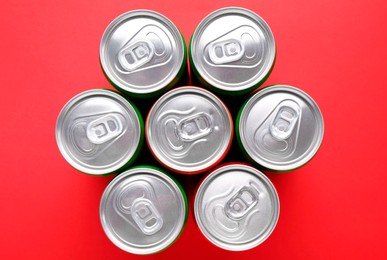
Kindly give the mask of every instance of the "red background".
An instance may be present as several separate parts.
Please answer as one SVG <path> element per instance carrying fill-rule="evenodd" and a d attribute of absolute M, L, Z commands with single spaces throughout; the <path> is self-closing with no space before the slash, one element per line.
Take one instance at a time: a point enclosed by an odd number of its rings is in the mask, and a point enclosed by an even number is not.
<path fill-rule="evenodd" d="M 276 64 L 271 75 L 264 85 L 284 83 L 299 87 L 311 95 L 320 106 L 325 120 L 325 136 L 320 150 L 311 162 L 301 169 L 285 174 L 266 173 L 277 188 L 281 203 L 280 219 L 274 233 L 260 247 L 244 252 L 229 252 L 216 248 L 202 236 L 190 211 L 186 228 L 178 241 L 167 250 L 148 257 L 169 259 L 174 256 L 181 256 L 251 259 L 387 259 L 386 235 L 387 230 L 386 111 L 386 45 L 387 5 L 385 1 L 345 0 L 312 0 L 207 1 L 203 0 L 191 1 L 45 1 L 10 1 L 1 2 L 0 21 L 1 34 L 0 49 L 0 83 L 2 90 L 0 97 L 1 174 L 0 187 L 0 259 L 18 258 L 23 259 L 138 259 L 142 257 L 129 254 L 115 247 L 104 234 L 99 221 L 99 203 L 103 190 L 113 177 L 94 177 L 77 172 L 61 157 L 55 142 L 55 125 L 60 109 L 73 96 L 88 89 L 110 87 L 99 66 L 99 44 L 104 29 L 117 16 L 127 11 L 140 8 L 155 10 L 167 16 L 179 27 L 187 42 L 199 22 L 209 13 L 221 7 L 235 5 L 253 10 L 266 20 L 274 33 L 278 50 Z M 179 177 L 191 198 L 200 176 Z"/>

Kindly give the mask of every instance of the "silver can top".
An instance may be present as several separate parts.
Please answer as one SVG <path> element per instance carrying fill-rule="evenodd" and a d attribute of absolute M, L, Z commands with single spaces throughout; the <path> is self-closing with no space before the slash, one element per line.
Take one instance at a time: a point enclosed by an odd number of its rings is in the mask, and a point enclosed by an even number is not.
<path fill-rule="evenodd" d="M 169 19 L 162 15 L 153 11 L 145 10 L 135 10 L 123 14 L 112 21 L 105 31 L 102 38 L 100 46 L 100 62 L 105 73 L 112 83 L 119 88 L 125 91 L 136 94 L 148 94 L 162 89 L 170 84 L 176 77 L 184 64 L 186 52 L 183 38 L 177 28 Z"/>
<path fill-rule="evenodd" d="M 267 23 L 258 15 L 246 9 L 232 7 L 220 9 L 208 15 L 197 27 L 191 39 L 190 52 L 193 64 L 200 76 L 208 83 L 214 87 L 226 91 L 242 91 L 253 87 L 260 84 L 268 75 L 274 63 L 276 51 L 275 43 L 273 35 Z"/>
<path fill-rule="evenodd" d="M 240 118 L 238 128 L 239 136 L 242 146 L 250 157 L 259 164 L 265 168 L 277 171 L 286 171 L 293 170 L 307 163 L 314 155 L 317 151 L 323 139 L 324 127 L 322 115 L 317 105 L 309 95 L 299 89 L 285 85 L 275 85 L 260 90 L 249 99 L 240 114 Z"/>
<path fill-rule="evenodd" d="M 136 254 L 151 254 L 164 249 L 170 245 L 177 239 L 185 224 L 187 207 L 185 200 L 185 196 L 174 181 L 165 174 L 153 168 L 143 166 L 126 171 L 111 181 L 105 190 L 102 197 L 100 207 L 100 213 L 101 223 L 104 230 L 109 239 L 117 246 L 125 251 Z"/>
<path fill-rule="evenodd" d="M 56 140 L 60 151 L 66 160 L 76 169 L 89 174 L 98 175 L 111 173 L 126 165 L 134 155 L 137 150 L 141 140 L 142 132 L 139 116 L 129 102 L 117 93 L 109 90 L 98 89 L 86 91 L 72 98 L 62 109 L 57 120 L 56 129 Z"/>
<path fill-rule="evenodd" d="M 231 144 L 233 133 L 233 128 L 232 119 L 225 105 L 214 95 L 210 92 L 200 88 L 194 87 L 181 87 L 170 91 L 160 98 L 154 105 L 149 113 L 146 124 L 146 135 L 148 144 L 150 149 L 157 159 L 167 167 L 175 171 L 183 173 L 196 173 L 204 171 L 218 162 L 224 157 Z"/>
<path fill-rule="evenodd" d="M 235 251 L 240 251 L 252 248 L 260 244 L 267 239 L 274 229 L 279 217 L 279 201 L 277 193 L 274 187 L 270 181 L 263 173 L 252 167 L 242 164 L 230 164 L 221 167 L 209 174 L 200 185 L 195 196 L 194 208 L 195 218 L 200 229 L 210 242 L 224 249 Z"/>

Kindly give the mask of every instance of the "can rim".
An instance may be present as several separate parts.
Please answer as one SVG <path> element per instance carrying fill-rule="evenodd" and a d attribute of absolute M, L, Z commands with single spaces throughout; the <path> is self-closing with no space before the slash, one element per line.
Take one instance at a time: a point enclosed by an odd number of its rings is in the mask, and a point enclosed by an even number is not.
<path fill-rule="evenodd" d="M 144 95 L 153 93 L 161 90 L 173 82 L 180 72 L 184 62 L 186 54 L 184 39 L 176 25 L 167 17 L 155 11 L 144 9 L 139 9 L 133 10 L 124 13 L 115 18 L 106 28 L 103 33 L 101 38 L 99 52 L 99 58 L 102 69 L 109 81 L 116 87 L 123 91 L 137 95 Z M 124 21 L 133 17 L 139 17 L 141 16 L 157 19 L 157 20 L 165 25 L 176 41 L 176 49 L 179 50 L 178 62 L 174 65 L 174 69 L 167 78 L 163 80 L 164 84 L 156 83 L 153 87 L 146 89 L 138 88 L 134 89 L 132 85 L 128 86 L 125 81 L 120 79 L 111 69 L 106 57 L 108 56 L 106 53 L 107 45 L 113 33 Z"/>
<path fill-rule="evenodd" d="M 251 159 L 261 166 L 267 169 L 280 172 L 292 171 L 304 165 L 312 159 L 320 148 L 324 134 L 324 120 L 320 109 L 315 101 L 304 91 L 293 86 L 282 84 L 275 85 L 271 85 L 261 89 L 254 93 L 245 103 L 241 108 L 238 114 L 236 129 L 237 127 L 237 138 L 243 149 Z M 248 147 L 244 135 L 243 121 L 246 121 L 246 117 L 249 112 L 257 101 L 263 96 L 273 92 L 284 92 L 296 95 L 311 107 L 311 110 L 315 116 L 318 126 L 318 131 L 314 138 L 317 138 L 315 145 L 311 147 L 301 156 L 287 163 L 275 163 L 267 161 L 263 156 L 259 156 L 249 149 L 245 148 Z"/>
<path fill-rule="evenodd" d="M 187 212 L 189 207 L 186 204 L 186 193 L 179 186 L 178 182 L 156 167 L 144 165 L 134 167 L 122 173 L 113 179 L 107 186 L 102 194 L 99 209 L 100 219 L 103 230 L 112 243 L 121 249 L 127 252 L 140 255 L 147 255 L 159 252 L 171 246 L 182 233 L 188 216 Z M 117 184 L 126 178 L 142 174 L 146 174 L 155 176 L 166 182 L 167 184 L 171 186 L 178 196 L 178 201 L 181 207 L 181 217 L 178 222 L 176 230 L 170 237 L 161 244 L 153 248 L 153 250 L 146 250 L 147 248 L 143 246 L 139 247 L 132 247 L 125 243 L 116 236 L 114 232 L 109 229 L 109 223 L 106 219 L 105 212 L 107 200 L 106 199 Z"/>
<path fill-rule="evenodd" d="M 204 172 L 210 169 L 218 163 L 224 159 L 231 147 L 232 142 L 234 134 L 233 120 L 230 112 L 224 102 L 211 92 L 202 88 L 194 86 L 182 86 L 169 91 L 159 98 L 152 106 L 148 113 L 145 124 L 145 137 L 147 145 L 154 158 L 165 167 L 172 171 L 183 174 L 196 174 Z M 193 91 L 194 93 L 198 93 L 210 98 L 215 104 L 220 105 L 219 107 L 224 109 L 229 119 L 230 134 L 227 146 L 224 147 L 221 152 L 221 155 L 217 157 L 212 161 L 195 167 L 191 167 L 177 166 L 172 163 L 168 160 L 163 157 L 154 147 L 151 143 L 150 132 L 150 120 L 151 116 L 154 112 L 158 105 L 162 104 L 165 100 L 172 96 L 188 90 Z"/>
<path fill-rule="evenodd" d="M 87 174 L 92 175 L 101 175 L 110 174 L 120 169 L 132 161 L 132 159 L 139 151 L 143 133 L 141 126 L 142 119 L 133 106 L 129 101 L 116 92 L 111 90 L 99 89 L 92 89 L 80 93 L 70 99 L 62 108 L 57 118 L 55 130 L 56 142 L 60 152 L 67 162 L 75 169 Z M 109 98 L 115 101 L 120 105 L 124 107 L 127 112 L 132 116 L 136 124 L 134 127 L 138 133 L 138 137 L 135 143 L 136 149 L 134 149 L 132 153 L 128 153 L 125 157 L 121 158 L 119 163 L 114 163 L 105 167 L 101 167 L 95 168 L 88 167 L 78 162 L 71 156 L 63 143 L 61 133 L 64 120 L 70 111 L 72 107 L 80 101 L 85 98 L 93 97 L 94 96 L 101 96 Z"/>
<path fill-rule="evenodd" d="M 278 194 L 273 184 L 267 176 L 263 173 L 257 169 L 245 163 L 228 163 L 221 165 L 207 175 L 201 182 L 196 192 L 194 199 L 194 216 L 199 228 L 202 233 L 210 242 L 219 247 L 226 250 L 233 251 L 242 251 L 250 249 L 256 247 L 262 243 L 271 235 L 275 228 L 278 222 L 280 211 L 280 203 Z M 271 223 L 263 233 L 259 236 L 245 244 L 237 243 L 232 244 L 218 239 L 211 235 L 211 231 L 208 231 L 201 219 L 199 205 L 200 207 L 200 199 L 206 188 L 211 181 L 211 180 L 220 175 L 233 170 L 242 170 L 253 175 L 262 181 L 262 183 L 266 186 L 268 191 L 273 199 L 274 209 Z"/>
<path fill-rule="evenodd" d="M 248 9 L 240 7 L 226 7 L 214 11 L 205 17 L 199 24 L 194 31 L 191 38 L 189 49 L 190 59 L 197 73 L 209 84 L 213 87 L 220 90 L 225 91 L 234 92 L 245 91 L 263 83 L 269 75 L 273 67 L 275 62 L 276 52 L 276 48 L 274 36 L 267 22 L 260 16 L 254 12 Z M 221 82 L 212 78 L 201 66 L 196 66 L 195 63 L 197 64 L 196 49 L 197 40 L 201 36 L 203 32 L 206 28 L 208 24 L 212 23 L 212 20 L 223 15 L 231 14 L 232 13 L 246 16 L 256 22 L 268 38 L 269 45 L 272 53 L 266 63 L 265 69 L 254 78 L 256 79 L 247 84 L 243 83 L 238 83 L 238 85 Z"/>

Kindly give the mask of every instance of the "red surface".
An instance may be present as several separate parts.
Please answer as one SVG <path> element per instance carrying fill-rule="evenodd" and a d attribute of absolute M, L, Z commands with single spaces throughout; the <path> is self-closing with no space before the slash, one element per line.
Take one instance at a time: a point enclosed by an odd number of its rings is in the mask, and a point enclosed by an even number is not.
<path fill-rule="evenodd" d="M 92 88 L 110 87 L 99 66 L 99 42 L 104 29 L 118 15 L 129 10 L 141 8 L 153 9 L 169 17 L 181 30 L 187 42 L 198 23 L 209 13 L 223 6 L 236 5 L 246 7 L 260 14 L 272 28 L 278 48 L 276 66 L 265 84 L 284 83 L 294 85 L 309 93 L 321 107 L 325 121 L 325 136 L 320 150 L 314 159 L 302 169 L 286 174 L 267 174 L 278 190 L 281 202 L 281 212 L 278 224 L 270 238 L 257 248 L 244 252 L 229 252 L 217 248 L 205 240 L 198 230 L 191 210 L 186 228 L 178 241 L 166 251 L 149 257 L 169 259 L 174 256 L 182 256 L 250 259 L 387 259 L 385 240 L 387 229 L 387 178 L 386 155 L 387 139 L 385 135 L 387 113 L 385 79 L 387 65 L 386 2 L 381 0 L 369 1 L 305 0 L 283 1 L 276 0 L 246 1 L 176 1 L 148 1 L 142 4 L 138 1 L 24 1 L 2 1 L 0 15 L 1 41 L 0 47 L 1 123 L 0 240 L 0 259 L 141 259 L 116 248 L 103 233 L 99 220 L 98 210 L 100 197 L 111 177 L 95 177 L 82 174 L 71 168 L 61 156 L 56 146 L 54 132 L 56 119 L 61 108 L 74 95 Z M 183 184 L 191 197 L 200 176 L 183 178 Z"/>

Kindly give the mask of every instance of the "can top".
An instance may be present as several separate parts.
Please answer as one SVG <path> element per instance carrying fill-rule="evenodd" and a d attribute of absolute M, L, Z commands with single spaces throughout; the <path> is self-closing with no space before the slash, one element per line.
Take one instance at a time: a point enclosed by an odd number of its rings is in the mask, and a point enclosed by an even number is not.
<path fill-rule="evenodd" d="M 139 116 L 129 102 L 116 92 L 108 90 L 98 89 L 83 92 L 72 98 L 62 109 L 57 120 L 56 129 L 56 140 L 60 151 L 66 160 L 76 169 L 89 174 L 98 175 L 111 173 L 119 169 L 129 162 L 137 150 L 139 145 L 142 132 Z"/>
<path fill-rule="evenodd" d="M 204 80 L 214 87 L 226 91 L 242 91 L 253 87 L 263 82 L 269 73 L 274 63 L 276 51 L 275 43 L 273 35 L 268 25 L 260 16 L 249 10 L 241 8 L 231 7 L 218 10 L 208 15 L 197 27 L 191 39 L 190 52 L 193 64 L 197 71 Z"/>
<path fill-rule="evenodd" d="M 235 251 L 240 251 L 252 248 L 260 244 L 269 237 L 276 225 L 279 215 L 279 201 L 277 193 L 274 187 L 270 181 L 263 173 L 252 167 L 242 164 L 229 164 L 221 167 L 212 172 L 207 176 L 199 187 L 195 197 L 194 209 L 195 213 L 195 217 L 199 227 L 205 236 L 214 244 L 224 249 Z"/>
<path fill-rule="evenodd" d="M 196 87 L 181 87 L 170 91 L 161 97 L 154 105 L 148 114 L 146 125 L 146 135 L 148 144 L 152 152 L 159 161 L 169 168 L 178 172 L 185 173 L 198 173 L 203 171 L 214 165 L 224 157 L 230 146 L 233 134 L 233 128 L 232 119 L 225 105 L 214 95 L 209 91 Z"/>
<path fill-rule="evenodd" d="M 240 112 L 240 116 L 238 128 L 240 141 L 249 156 L 259 164 L 268 169 L 279 171 L 286 171 L 293 170 L 307 163 L 314 155 L 317 151 L 322 141 L 324 130 L 324 125 L 322 115 L 317 105 L 309 95 L 299 89 L 286 85 L 275 85 L 263 89 L 254 94 L 247 102 Z"/>
<path fill-rule="evenodd" d="M 156 169 L 144 166 L 131 169 L 119 175 L 109 183 L 102 196 L 100 207 L 100 216 L 102 226 L 106 234 L 113 243 L 120 248 L 125 251 L 136 254 L 150 254 L 155 253 L 166 248 L 176 240 L 185 224 L 186 212 L 185 196 L 174 181 L 165 174 Z"/>
<path fill-rule="evenodd" d="M 185 59 L 185 47 L 182 36 L 177 28 L 169 19 L 162 15 L 153 11 L 145 10 L 136 10 L 122 14 L 110 23 L 103 35 L 100 46 L 100 62 L 105 73 L 114 85 L 125 91 L 136 94 L 148 94 L 159 90 L 170 84 L 178 74 L 182 66 Z"/>

